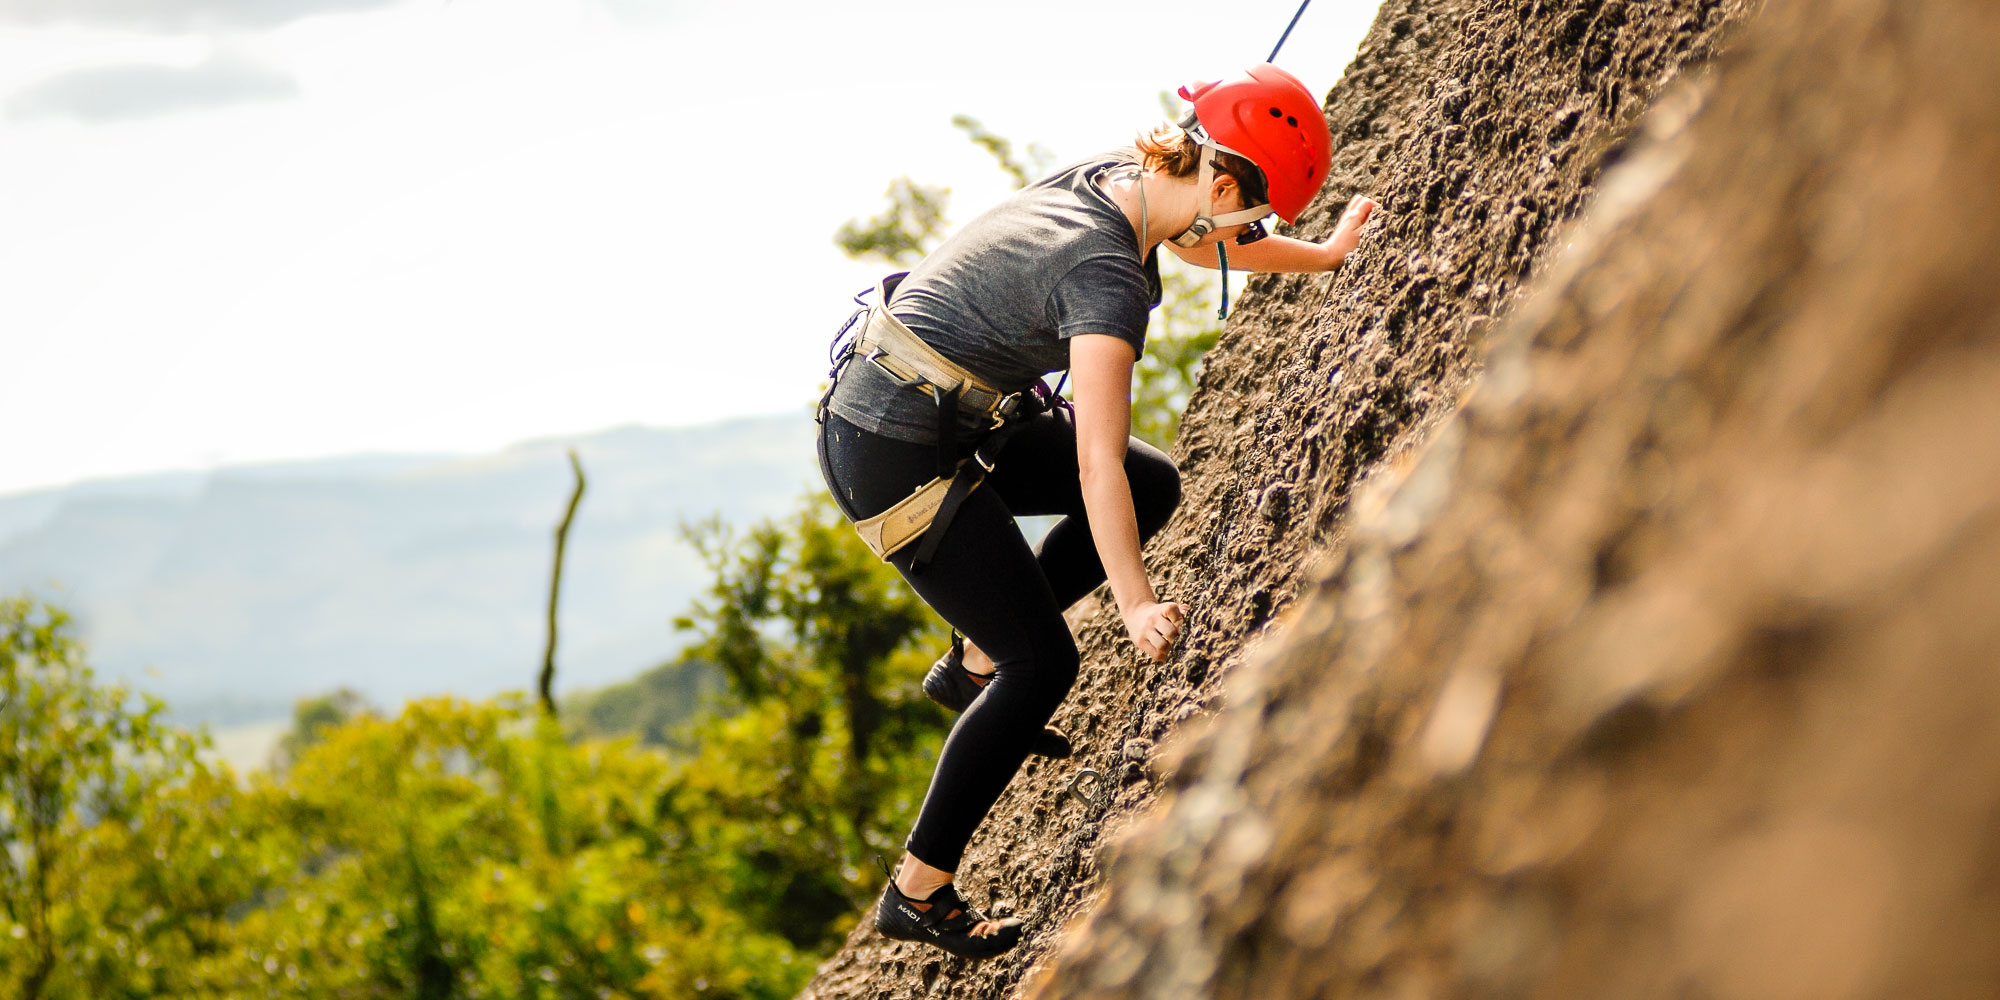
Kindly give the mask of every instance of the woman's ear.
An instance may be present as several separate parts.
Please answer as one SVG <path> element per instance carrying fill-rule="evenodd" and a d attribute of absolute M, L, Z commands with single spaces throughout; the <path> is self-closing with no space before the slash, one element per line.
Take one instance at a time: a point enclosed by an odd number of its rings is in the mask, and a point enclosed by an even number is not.
<path fill-rule="evenodd" d="M 1230 175 L 1219 173 L 1212 181 L 1210 194 L 1211 198 L 1210 204 L 1219 212 L 1239 210 L 1246 207 L 1241 200 L 1241 190 L 1236 180 Z M 1235 209 L 1221 208 L 1233 196 L 1236 200 Z"/>

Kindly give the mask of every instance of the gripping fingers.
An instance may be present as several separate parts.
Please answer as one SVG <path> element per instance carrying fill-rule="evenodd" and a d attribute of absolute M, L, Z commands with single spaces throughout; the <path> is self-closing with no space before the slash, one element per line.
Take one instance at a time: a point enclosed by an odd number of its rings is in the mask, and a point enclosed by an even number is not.
<path fill-rule="evenodd" d="M 1164 659 L 1178 637 L 1179 625 L 1164 613 L 1152 625 L 1151 631 L 1157 651 L 1155 659 Z"/>
<path fill-rule="evenodd" d="M 1183 610 L 1179 604 L 1168 602 L 1148 606 L 1127 619 L 1128 636 L 1137 648 L 1155 661 L 1164 661 L 1179 635 Z"/>
<path fill-rule="evenodd" d="M 1162 655 L 1157 645 L 1157 641 L 1153 636 L 1141 634 L 1133 637 L 1134 644 L 1142 653 L 1156 661 L 1162 659 Z"/>

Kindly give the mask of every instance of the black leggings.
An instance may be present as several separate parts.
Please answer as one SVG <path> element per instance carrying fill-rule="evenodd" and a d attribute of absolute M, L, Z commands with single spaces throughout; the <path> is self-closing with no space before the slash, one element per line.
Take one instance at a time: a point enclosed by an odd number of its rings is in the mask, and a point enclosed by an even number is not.
<path fill-rule="evenodd" d="M 1080 656 L 1061 612 L 1106 579 L 1084 512 L 1074 425 L 1067 414 L 1059 410 L 1035 416 L 1007 442 L 992 473 L 958 510 L 929 565 L 914 575 L 909 568 L 917 543 L 908 545 L 889 559 L 923 600 L 995 661 L 998 673 L 956 723 L 947 739 L 907 849 L 924 863 L 948 872 L 956 871 L 971 835 L 1026 758 L 1033 740 L 1068 693 L 1077 675 Z M 936 447 L 888 439 L 828 413 L 822 426 L 822 472 L 840 508 L 851 521 L 875 516 L 936 475 Z M 1164 525 L 1179 499 L 1179 475 L 1171 460 L 1157 449 L 1133 437 L 1124 463 L 1142 541 Z M 1032 551 L 1013 519 L 1017 515 L 1063 515 Z"/>

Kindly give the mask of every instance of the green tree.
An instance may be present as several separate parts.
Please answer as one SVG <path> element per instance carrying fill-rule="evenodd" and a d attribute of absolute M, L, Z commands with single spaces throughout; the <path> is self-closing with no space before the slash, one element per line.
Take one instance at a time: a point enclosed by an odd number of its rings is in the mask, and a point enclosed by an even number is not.
<path fill-rule="evenodd" d="M 199 915 L 177 909 L 186 875 L 175 867 L 187 859 L 184 844 L 163 838 L 151 803 L 213 781 L 196 756 L 204 742 L 161 721 L 164 705 L 151 697 L 136 705 L 126 687 L 98 684 L 62 611 L 23 597 L 0 599 L 0 846 L 0 906 L 0 995 L 18 998 L 109 996 L 152 985 L 164 964 L 201 946 L 201 933 L 188 925 Z"/>
<path fill-rule="evenodd" d="M 934 247 L 941 234 L 950 193 L 948 187 L 920 185 L 904 175 L 891 181 L 885 193 L 889 203 L 881 214 L 867 220 L 855 219 L 842 224 L 835 232 L 834 239 L 846 255 L 857 260 L 870 260 L 904 268 L 912 266 Z"/>
<path fill-rule="evenodd" d="M 715 577 L 708 593 L 678 624 L 702 637 L 691 653 L 717 665 L 729 682 L 731 712 L 697 731 L 697 755 L 678 768 L 661 808 L 670 841 L 698 854 L 715 883 L 732 886 L 731 904 L 803 949 L 833 945 L 876 887 L 861 861 L 870 854 L 893 851 L 919 802 L 945 728 L 943 714 L 924 699 L 916 682 L 943 635 L 940 625 L 896 573 L 872 555 L 824 496 L 807 501 L 796 515 L 736 533 L 714 520 L 687 530 Z"/>
<path fill-rule="evenodd" d="M 1162 304 L 1151 317 L 1145 353 L 1135 365 L 1132 423 L 1133 434 L 1163 450 L 1172 448 L 1190 395 L 1197 382 L 1206 353 L 1217 343 L 1223 326 L 1209 305 L 1215 290 L 1216 273 L 1186 264 L 1170 253 L 1161 256 Z"/>
<path fill-rule="evenodd" d="M 641 746 L 691 752 L 694 744 L 689 729 L 718 708 L 726 685 L 718 668 L 694 656 L 682 655 L 661 664 L 628 681 L 569 695 L 561 713 L 568 738 L 575 742 L 587 740 L 609 740 L 624 736 L 634 737 Z"/>
<path fill-rule="evenodd" d="M 480 704 L 442 698 L 409 703 L 394 719 L 368 711 L 349 693 L 301 702 L 289 766 L 238 779 L 200 762 L 201 739 L 162 724 L 157 700 L 134 709 L 124 688 L 96 683 L 59 611 L 16 599 L 0 604 L 0 833 L 0 996 L 42 1000 L 167 996 L 297 998 L 776 1000 L 792 996 L 863 908 L 873 885 L 858 863 L 866 851 L 888 852 L 915 810 L 946 721 L 915 687 L 938 628 L 894 573 L 875 559 L 823 500 L 741 534 L 698 530 L 716 576 L 710 600 L 687 617 L 707 642 L 688 663 L 729 662 L 732 683 L 680 753 L 647 752 L 627 740 L 571 740 L 521 692 Z"/>
<path fill-rule="evenodd" d="M 186 993 L 224 996 L 577 1000 L 600 997 L 774 1000 L 790 996 L 811 969 L 811 957 L 754 923 L 693 852 L 661 837 L 658 810 L 673 769 L 668 757 L 619 741 L 573 743 L 523 692 L 482 703 L 442 698 L 410 702 L 395 719 L 363 713 L 321 733 L 287 772 L 254 775 L 230 816 L 241 862 L 263 881 L 238 897 L 227 947 L 200 966 L 199 988 Z"/>
<path fill-rule="evenodd" d="M 667 757 L 622 741 L 573 743 L 521 693 L 478 704 L 443 698 L 409 703 L 395 719 L 355 710 L 324 716 L 309 701 L 299 714 L 314 728 L 288 769 L 238 779 L 200 763 L 201 739 L 161 723 L 157 700 L 135 708 L 124 688 L 96 683 L 60 611 L 19 599 L 0 602 L 0 839 L 0 996 L 25 1000 L 89 1000 L 162 996 L 382 1000 L 596 1000 L 781 1000 L 797 993 L 815 959 L 769 926 L 781 921 L 761 895 L 761 859 L 662 834 L 687 827 L 722 830 L 721 843 L 741 846 L 756 836 L 783 836 L 686 795 L 686 775 Z M 741 760 L 761 756 L 769 742 L 731 717 L 708 722 L 717 733 L 752 733 L 753 744 L 728 744 Z M 818 750 L 803 756 L 831 785 L 838 761 Z"/>
<path fill-rule="evenodd" d="M 292 728 L 281 739 L 275 751 L 275 764 L 287 767 L 307 749 L 324 738 L 325 733 L 371 710 L 363 696 L 351 688 L 343 687 L 328 694 L 301 699 L 295 703 Z"/>
<path fill-rule="evenodd" d="M 1025 149 L 1025 159 L 1015 156 L 1013 142 L 990 131 L 978 119 L 961 114 L 950 119 L 953 126 L 966 133 L 970 140 L 993 157 L 1003 171 L 1009 175 L 1016 189 L 1023 188 L 1047 172 L 1052 164 L 1053 156 L 1045 147 L 1031 142 Z"/>

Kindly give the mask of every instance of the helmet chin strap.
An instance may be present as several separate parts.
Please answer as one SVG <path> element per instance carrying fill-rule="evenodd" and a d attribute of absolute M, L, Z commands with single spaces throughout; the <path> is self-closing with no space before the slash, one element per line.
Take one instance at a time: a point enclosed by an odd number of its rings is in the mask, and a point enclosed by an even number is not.
<path fill-rule="evenodd" d="M 1186 229 L 1170 239 L 1175 245 L 1185 248 L 1193 248 L 1205 237 L 1219 228 L 1253 222 L 1270 214 L 1271 210 L 1268 204 L 1248 207 L 1238 211 L 1214 216 L 1212 185 L 1214 173 L 1212 161 L 1217 152 L 1227 152 L 1248 160 L 1242 154 L 1214 142 L 1198 132 L 1194 132 L 1201 142 L 1197 185 L 1201 192 L 1202 204 L 1195 218 Z"/>
<path fill-rule="evenodd" d="M 1272 212 L 1268 203 L 1217 216 L 1213 214 L 1213 158 L 1219 152 L 1227 152 L 1248 160 L 1243 154 L 1210 140 L 1200 129 L 1198 124 L 1187 129 L 1200 141 L 1197 185 L 1201 192 L 1202 204 L 1191 224 L 1179 234 L 1171 238 L 1171 242 L 1183 248 L 1193 248 L 1205 237 L 1222 227 L 1256 222 Z M 1228 312 L 1228 262 L 1223 242 L 1216 243 L 1217 262 L 1221 273 L 1222 290 L 1217 320 L 1226 319 Z M 1249 242 L 1252 237 L 1246 235 L 1243 242 Z M 1256 237 L 1261 238 L 1262 232 L 1257 232 Z"/>

